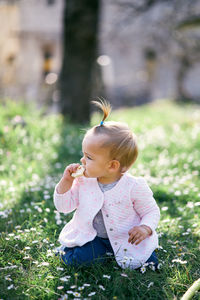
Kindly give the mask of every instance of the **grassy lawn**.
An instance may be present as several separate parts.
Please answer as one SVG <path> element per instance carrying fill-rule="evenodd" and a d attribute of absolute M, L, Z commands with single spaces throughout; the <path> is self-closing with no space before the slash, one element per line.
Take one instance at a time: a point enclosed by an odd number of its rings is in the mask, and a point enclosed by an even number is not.
<path fill-rule="evenodd" d="M 83 127 L 63 123 L 61 116 L 47 116 L 41 112 L 37 112 L 34 108 L 9 102 L 5 105 L 1 105 L 0 118 L 0 257 L 0 299 L 104 299 L 179 299 L 194 281 L 200 277 L 200 187 L 200 107 L 196 106 L 183 105 L 179 106 L 169 101 L 161 101 L 138 108 L 113 111 L 110 119 L 124 121 L 128 123 L 138 137 L 140 152 L 139 158 L 134 166 L 130 171 L 134 176 L 144 176 L 151 187 L 161 211 L 161 220 L 157 231 L 160 237 L 160 246 L 157 252 L 160 263 L 160 269 L 155 272 L 148 266 L 143 274 L 140 270 L 121 270 L 112 257 L 108 257 L 108 262 L 105 266 L 97 265 L 91 267 L 74 269 L 65 266 L 55 256 L 53 251 L 58 244 L 58 236 L 65 223 L 71 218 L 72 214 L 66 215 L 57 213 L 54 207 L 52 196 L 54 187 L 60 178 L 66 165 L 72 162 L 78 162 L 81 155 L 81 141 L 84 134 Z M 93 114 L 92 124 L 99 124 L 100 114 Z M 200 296 L 198 291 L 193 298 L 197 300 Z"/>

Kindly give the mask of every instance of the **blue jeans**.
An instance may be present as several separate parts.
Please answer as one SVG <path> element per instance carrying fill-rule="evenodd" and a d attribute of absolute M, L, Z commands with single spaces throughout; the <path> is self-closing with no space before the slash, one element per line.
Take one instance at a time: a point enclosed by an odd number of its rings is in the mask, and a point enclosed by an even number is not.
<path fill-rule="evenodd" d="M 87 243 L 80 247 L 81 246 L 72 247 L 74 248 L 69 248 L 65 247 L 62 254 L 60 256 L 62 261 L 67 265 L 73 266 L 88 265 L 94 264 L 95 262 L 102 263 L 108 262 L 110 258 L 110 255 L 114 256 L 114 253 L 110 243 L 109 239 L 99 238 L 101 237 L 96 236 L 95 239 Z M 158 264 L 158 260 L 155 252 L 155 250 L 146 262 L 148 263 L 153 262 L 156 268 Z"/>

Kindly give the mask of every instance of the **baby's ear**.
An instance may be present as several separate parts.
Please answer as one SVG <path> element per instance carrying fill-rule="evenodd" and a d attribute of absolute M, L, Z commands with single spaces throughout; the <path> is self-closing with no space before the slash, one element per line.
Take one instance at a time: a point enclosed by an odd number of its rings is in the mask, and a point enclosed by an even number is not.
<path fill-rule="evenodd" d="M 110 166 L 109 167 L 111 171 L 118 171 L 120 168 L 120 162 L 117 160 L 113 160 L 111 161 L 110 162 Z"/>

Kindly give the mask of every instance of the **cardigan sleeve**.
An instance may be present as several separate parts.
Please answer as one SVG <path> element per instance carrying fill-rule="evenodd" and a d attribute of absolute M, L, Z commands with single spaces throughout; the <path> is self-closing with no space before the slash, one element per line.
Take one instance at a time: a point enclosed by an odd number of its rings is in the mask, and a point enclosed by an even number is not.
<path fill-rule="evenodd" d="M 75 179 L 70 190 L 62 194 L 57 193 L 57 184 L 54 191 L 54 204 L 56 208 L 59 212 L 68 213 L 72 212 L 74 210 L 78 207 L 79 201 L 79 184 L 78 179 Z"/>
<path fill-rule="evenodd" d="M 131 199 L 133 203 L 133 207 L 141 219 L 140 224 L 141 225 L 143 224 L 149 226 L 152 230 L 153 231 L 155 230 L 158 224 L 160 217 L 160 210 L 153 196 L 153 193 L 146 182 L 145 179 L 141 178 L 137 178 L 133 188 L 132 187 L 131 195 Z"/>

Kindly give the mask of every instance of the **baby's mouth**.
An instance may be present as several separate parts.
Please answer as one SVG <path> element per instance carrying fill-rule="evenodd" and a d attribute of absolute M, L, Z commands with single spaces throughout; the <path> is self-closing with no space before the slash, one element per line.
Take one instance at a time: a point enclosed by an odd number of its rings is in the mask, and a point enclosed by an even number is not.
<path fill-rule="evenodd" d="M 87 173 L 86 167 L 83 174 L 83 176 L 88 177 L 89 177 Z"/>

